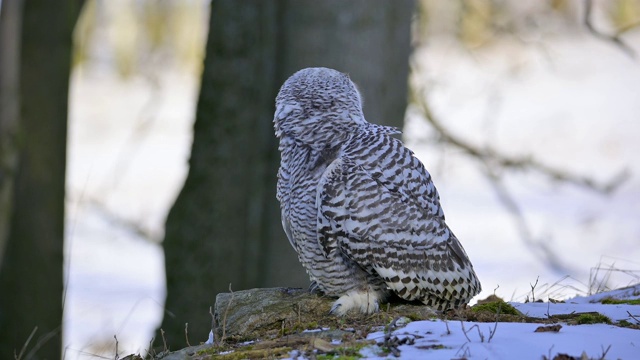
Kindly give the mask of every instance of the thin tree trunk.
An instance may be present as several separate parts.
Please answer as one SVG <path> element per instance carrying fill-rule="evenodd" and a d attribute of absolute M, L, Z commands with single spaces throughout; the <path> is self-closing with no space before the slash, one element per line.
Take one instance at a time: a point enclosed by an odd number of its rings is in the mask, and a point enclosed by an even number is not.
<path fill-rule="evenodd" d="M 13 199 L 9 218 L 8 239 L 0 271 L 0 359 L 12 359 L 18 354 L 33 330 L 34 334 L 22 358 L 57 359 L 61 357 L 61 335 L 63 302 L 63 259 L 64 211 L 68 92 L 73 28 L 79 13 L 82 0 L 55 2 L 44 0 L 29 0 L 24 3 L 22 21 L 19 84 L 19 117 L 17 123 L 17 165 L 13 187 Z"/>

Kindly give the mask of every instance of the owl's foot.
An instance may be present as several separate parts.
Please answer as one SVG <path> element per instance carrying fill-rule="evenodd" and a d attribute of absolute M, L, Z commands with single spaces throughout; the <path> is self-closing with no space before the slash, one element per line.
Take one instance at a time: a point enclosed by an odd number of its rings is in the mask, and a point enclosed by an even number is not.
<path fill-rule="evenodd" d="M 323 293 L 319 286 L 319 285 L 316 280 L 312 281 L 308 289 L 309 293 L 314 294 L 321 294 Z"/>
<path fill-rule="evenodd" d="M 329 313 L 338 316 L 343 316 L 349 311 L 353 310 L 359 313 L 367 314 L 376 313 L 379 309 L 379 300 L 381 299 L 381 295 L 379 292 L 369 289 L 365 290 L 354 290 L 350 291 L 338 298 L 334 303 Z"/>

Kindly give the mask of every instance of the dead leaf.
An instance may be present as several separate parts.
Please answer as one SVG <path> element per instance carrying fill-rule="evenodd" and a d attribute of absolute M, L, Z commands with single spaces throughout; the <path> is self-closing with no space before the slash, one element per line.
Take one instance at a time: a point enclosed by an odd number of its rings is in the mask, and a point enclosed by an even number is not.
<path fill-rule="evenodd" d="M 540 326 L 533 332 L 555 332 L 555 333 L 559 332 L 562 327 L 562 325 L 558 324 L 554 324 L 556 325 Z"/>

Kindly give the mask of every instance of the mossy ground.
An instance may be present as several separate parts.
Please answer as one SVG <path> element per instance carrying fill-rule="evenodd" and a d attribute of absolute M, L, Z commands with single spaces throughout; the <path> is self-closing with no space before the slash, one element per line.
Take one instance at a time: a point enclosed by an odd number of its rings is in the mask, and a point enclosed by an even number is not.
<path fill-rule="evenodd" d="M 209 346 L 199 351 L 190 358 L 201 359 L 279 358 L 290 354 L 294 350 L 305 356 L 324 360 L 333 359 L 348 360 L 360 358 L 362 347 L 375 346 L 375 341 L 366 340 L 367 334 L 377 331 L 388 331 L 401 317 L 407 322 L 434 319 L 482 322 L 522 322 L 548 324 L 562 323 L 569 325 L 595 324 L 600 323 L 611 324 L 623 327 L 638 329 L 639 325 L 624 321 L 615 324 L 607 317 L 596 312 L 553 315 L 545 319 L 528 317 L 498 297 L 490 297 L 473 306 L 441 314 L 436 314 L 428 308 L 418 304 L 394 303 L 382 306 L 381 312 L 366 316 L 350 315 L 343 317 L 328 316 L 328 303 L 303 303 L 297 310 L 298 315 L 294 318 L 283 319 L 278 325 L 271 328 L 257 329 L 243 336 L 229 336 L 224 339 L 218 339 L 218 346 Z M 380 351 L 385 349 L 385 344 L 378 344 Z M 339 345 L 335 345 L 331 340 L 339 340 Z M 243 343 L 248 340 L 256 340 L 250 344 Z M 320 302 L 326 302 L 326 299 L 318 298 Z M 315 329 L 319 331 L 308 332 Z"/>
<path fill-rule="evenodd" d="M 575 318 L 575 322 L 580 325 L 585 324 L 595 324 L 599 323 L 612 324 L 611 319 L 601 314 L 597 313 L 584 313 L 586 314 L 581 314 Z"/>
<path fill-rule="evenodd" d="M 523 315 L 511 305 L 507 303 L 503 300 L 499 298 L 496 300 L 488 302 L 479 303 L 471 308 L 472 311 L 477 312 L 489 312 L 493 314 L 517 315 Z"/>
<path fill-rule="evenodd" d="M 602 304 L 621 304 L 636 305 L 640 305 L 640 299 L 622 299 L 624 300 L 618 299 L 610 298 L 606 298 L 601 301 Z"/>

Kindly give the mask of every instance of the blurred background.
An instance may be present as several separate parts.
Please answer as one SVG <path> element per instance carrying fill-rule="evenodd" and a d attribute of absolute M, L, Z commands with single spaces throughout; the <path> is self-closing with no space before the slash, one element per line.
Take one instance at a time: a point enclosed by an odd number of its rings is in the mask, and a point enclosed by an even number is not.
<path fill-rule="evenodd" d="M 274 98 L 283 80 L 305 66 L 328 66 L 348 73 L 364 93 L 364 111 L 368 121 L 403 127 L 403 139 L 432 174 L 450 227 L 462 242 L 484 287 L 477 300 L 494 293 L 508 300 L 561 299 L 639 283 L 640 279 L 640 0 L 552 0 L 527 3 L 515 0 L 405 1 L 315 1 L 98 0 L 72 1 L 61 7 L 36 1 L 0 1 L 0 160 L 0 351 L 19 358 L 55 358 L 56 351 L 68 359 L 107 358 L 162 347 L 160 327 L 172 350 L 206 340 L 210 323 L 209 309 L 219 292 L 266 286 L 308 286 L 308 281 L 281 229 L 275 193 L 275 174 L 279 159 L 271 122 Z"/>

